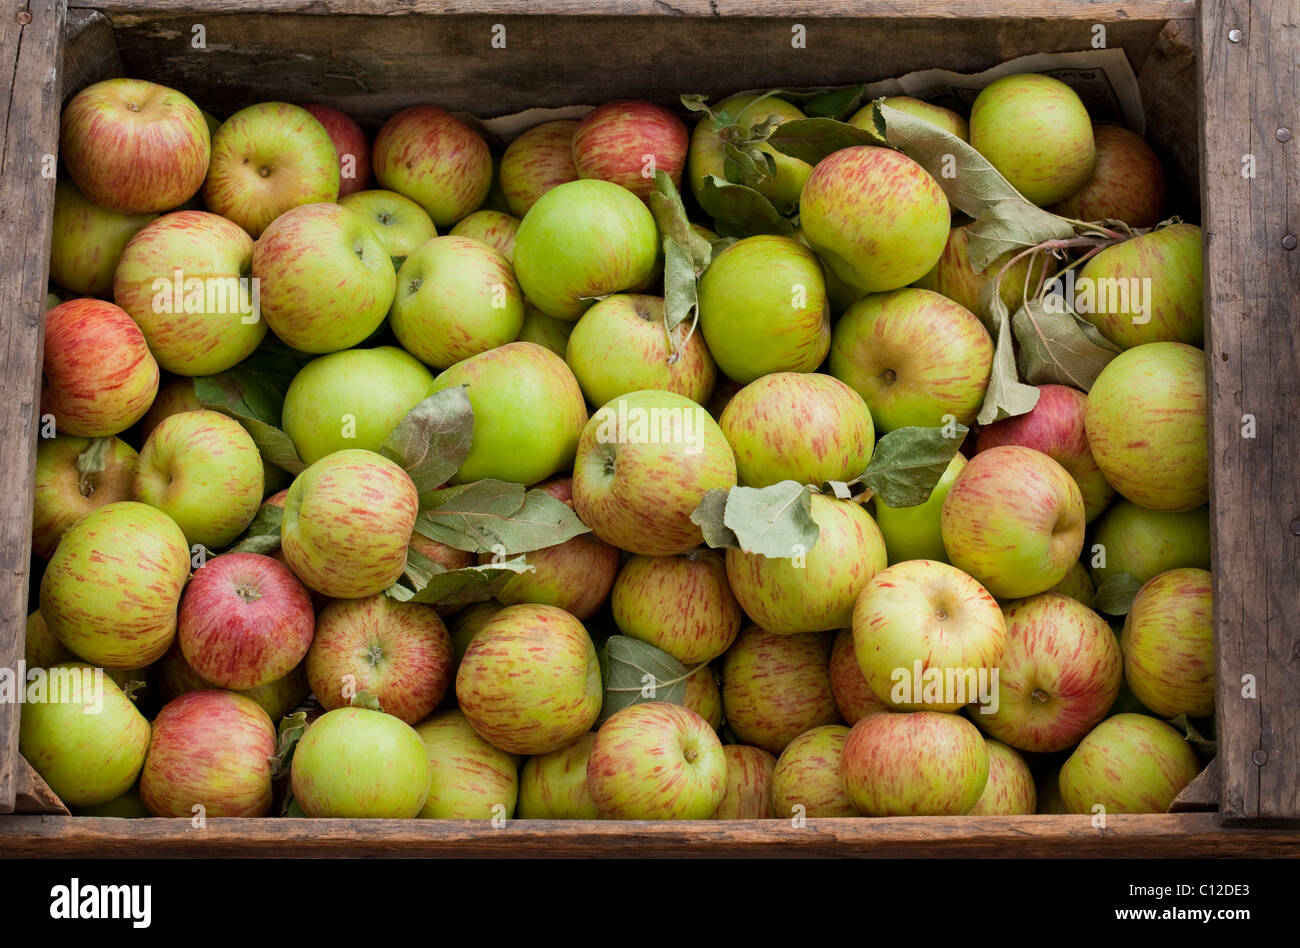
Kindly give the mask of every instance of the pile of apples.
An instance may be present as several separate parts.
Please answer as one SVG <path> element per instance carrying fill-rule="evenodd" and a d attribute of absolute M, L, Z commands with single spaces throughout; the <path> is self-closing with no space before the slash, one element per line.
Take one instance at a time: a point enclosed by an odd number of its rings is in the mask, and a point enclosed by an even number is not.
<path fill-rule="evenodd" d="M 738 95 L 704 109 L 693 128 L 660 104 L 623 100 L 524 131 L 498 154 L 479 128 L 433 105 L 394 114 L 373 138 L 335 108 L 261 102 L 218 122 L 177 90 L 121 78 L 86 87 L 64 109 L 55 214 L 33 525 L 40 589 L 25 639 L 28 670 L 105 669 L 75 700 L 25 698 L 20 750 L 75 813 L 122 816 L 644 819 L 1160 812 L 1201 769 L 1188 736 L 1214 712 L 1200 230 L 1167 222 L 1161 162 L 1137 134 L 1093 122 L 1073 90 L 1048 76 L 1014 75 L 990 84 L 967 117 L 905 97 L 812 121 L 792 94 Z M 991 295 L 1016 312 L 1030 295 L 1034 265 L 1094 277 L 1152 281 L 1142 317 L 1102 306 L 1080 314 L 1103 362 L 1081 384 L 1037 383 L 1028 407 L 975 421 L 1018 378 L 1009 320 L 991 318 Z M 1023 197 L 1023 214 L 1044 208 L 1081 229 L 1028 257 L 1013 245 L 987 268 L 974 263 L 990 225 L 954 214 L 964 176 L 989 166 Z M 898 150 L 880 119 L 928 123 L 936 148 Z M 899 461 L 901 446 L 922 435 L 949 446 L 929 463 Z M 837 142 L 804 162 L 794 132 Z M 971 159 L 940 173 L 945 146 Z M 813 542 L 784 540 L 791 523 Z"/>

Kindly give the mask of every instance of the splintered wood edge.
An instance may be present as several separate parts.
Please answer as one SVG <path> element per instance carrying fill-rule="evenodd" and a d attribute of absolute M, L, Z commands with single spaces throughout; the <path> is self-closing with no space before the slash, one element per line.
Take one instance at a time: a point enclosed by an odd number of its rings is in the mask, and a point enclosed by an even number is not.
<path fill-rule="evenodd" d="M 69 810 L 49 786 L 20 754 L 16 759 L 15 784 L 15 801 L 14 812 L 21 814 L 50 814 L 68 816 Z"/>
<path fill-rule="evenodd" d="M 1176 796 L 1170 807 L 1171 813 L 1218 811 L 1221 794 L 1221 779 L 1217 756 Z"/>

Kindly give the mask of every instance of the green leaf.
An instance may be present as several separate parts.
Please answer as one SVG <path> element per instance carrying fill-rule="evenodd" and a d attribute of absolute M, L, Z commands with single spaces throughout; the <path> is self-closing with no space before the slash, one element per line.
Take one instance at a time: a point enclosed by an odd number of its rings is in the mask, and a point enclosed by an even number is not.
<path fill-rule="evenodd" d="M 784 123 L 774 130 L 767 140 L 769 145 L 781 152 L 811 165 L 815 165 L 829 155 L 844 148 L 862 145 L 881 147 L 882 141 L 869 131 L 842 121 L 824 118 L 795 119 Z"/>
<path fill-rule="evenodd" d="M 265 555 L 271 555 L 280 548 L 281 526 L 283 511 L 281 507 L 264 503 L 259 509 L 253 520 L 235 545 L 231 547 L 230 552 L 253 553 Z"/>
<path fill-rule="evenodd" d="M 925 503 L 959 449 L 968 430 L 966 426 L 958 424 L 949 429 L 944 427 L 905 427 L 889 432 L 877 442 L 870 463 L 859 479 L 890 508 L 910 507 Z"/>
<path fill-rule="evenodd" d="M 416 405 L 401 421 L 380 446 L 380 454 L 396 462 L 407 471 L 422 496 L 445 484 L 458 470 L 468 455 L 473 437 L 474 420 L 472 408 L 463 386 L 456 386 L 433 394 Z"/>
<path fill-rule="evenodd" d="M 748 144 L 727 143 L 724 147 L 724 173 L 727 181 L 753 188 L 757 187 L 775 177 L 777 172 L 774 156 L 767 152 Z"/>
<path fill-rule="evenodd" d="M 708 175 L 701 190 L 700 203 L 705 212 L 709 214 L 720 228 L 725 227 L 732 235 L 745 237 L 766 234 L 791 236 L 795 229 L 789 220 L 781 216 L 768 199 L 758 192 L 742 185 L 728 183 L 715 175 Z"/>
<path fill-rule="evenodd" d="M 663 239 L 664 261 L 664 316 L 665 330 L 674 343 L 673 331 L 698 311 L 698 279 L 696 270 L 678 243 L 669 237 Z"/>
<path fill-rule="evenodd" d="M 741 548 L 736 535 L 725 523 L 725 511 L 729 491 L 725 489 L 712 489 L 707 492 L 691 515 L 691 522 L 700 527 L 706 544 L 713 548 Z"/>
<path fill-rule="evenodd" d="M 1019 368 L 1026 381 L 1034 385 L 1049 384 L 1067 385 L 1088 392 L 1098 375 L 1122 351 L 1103 337 L 1096 328 L 1073 312 L 1065 309 L 1059 312 L 1048 311 L 1042 299 L 1034 299 L 1017 310 L 1012 319 L 1013 330 L 1019 345 Z"/>
<path fill-rule="evenodd" d="M 417 518 L 415 529 L 424 536 L 468 552 L 512 555 L 550 547 L 589 531 L 568 505 L 539 489 L 526 491 L 522 485 L 486 479 L 436 492 L 432 497 L 432 506 L 422 511 Z"/>
<path fill-rule="evenodd" d="M 1127 615 L 1134 599 L 1142 584 L 1136 577 L 1124 572 L 1115 572 L 1107 575 L 1096 591 L 1092 601 L 1092 607 L 1099 612 L 1115 616 Z"/>
<path fill-rule="evenodd" d="M 1009 251 L 1023 250 L 1049 240 L 1068 238 L 1074 235 L 1074 227 L 1066 221 L 1030 204 L 1022 198 L 993 201 L 968 228 L 968 255 L 973 269 L 981 274 L 998 258 Z"/>
<path fill-rule="evenodd" d="M 454 607 L 492 600 L 514 576 L 534 570 L 523 555 L 512 559 L 449 570 L 442 569 L 431 573 L 427 581 L 417 589 L 409 585 L 410 572 L 402 574 L 407 583 L 400 580 L 385 591 L 386 595 L 399 601 Z"/>
<path fill-rule="evenodd" d="M 835 87 L 803 92 L 795 92 L 779 90 L 774 93 L 775 96 L 798 107 L 809 117 L 822 117 L 840 120 L 845 120 L 859 110 L 866 92 L 866 86 L 862 84 L 847 86 Z"/>
<path fill-rule="evenodd" d="M 193 380 L 195 397 L 203 407 L 224 413 L 240 422 L 250 434 L 265 460 L 292 474 L 300 473 L 305 467 L 287 434 L 278 427 L 284 395 L 296 371 L 307 357 L 280 344 L 278 348 L 273 347 L 260 350 L 227 372 L 215 376 L 197 377 Z"/>
<path fill-rule="evenodd" d="M 711 249 L 708 242 L 694 230 L 687 215 L 681 198 L 669 175 L 662 171 L 655 171 L 654 189 L 649 197 L 649 205 L 661 235 L 672 239 L 700 273 L 708 265 L 711 255 Z"/>
<path fill-rule="evenodd" d="M 285 715 L 278 723 L 277 745 L 274 755 L 270 758 L 271 766 L 271 775 L 273 779 L 289 774 L 294 750 L 307 728 L 306 712 L 300 711 Z"/>
<path fill-rule="evenodd" d="M 643 641 L 620 635 L 611 635 L 603 648 L 604 699 L 597 725 L 602 723 L 619 710 L 632 705 L 647 702 L 666 702 L 680 705 L 684 703 L 690 670 L 674 657 Z"/>
<path fill-rule="evenodd" d="M 362 690 L 354 694 L 350 701 L 349 706 L 362 708 L 370 710 L 380 711 L 384 710 L 376 694 L 367 690 Z"/>
<path fill-rule="evenodd" d="M 977 419 L 981 425 L 988 425 L 1005 418 L 1028 413 L 1037 403 L 1039 391 L 1036 387 L 1022 383 L 1018 378 L 1011 329 L 1011 322 L 1005 305 L 996 295 L 991 302 L 997 326 L 995 349 L 990 378 L 983 403 Z"/>
<path fill-rule="evenodd" d="M 735 533 L 739 549 L 772 558 L 791 558 L 806 552 L 814 546 L 819 536 L 819 528 L 811 515 L 811 488 L 789 479 L 765 488 L 734 487 L 729 491 L 724 512 L 724 525 Z"/>

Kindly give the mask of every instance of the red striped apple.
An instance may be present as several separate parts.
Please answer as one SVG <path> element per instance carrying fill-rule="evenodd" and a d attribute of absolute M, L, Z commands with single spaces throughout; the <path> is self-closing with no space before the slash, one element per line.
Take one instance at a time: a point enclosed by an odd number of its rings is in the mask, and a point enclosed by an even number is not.
<path fill-rule="evenodd" d="M 1139 135 L 1122 126 L 1093 124 L 1093 135 L 1096 159 L 1092 174 L 1081 187 L 1051 207 L 1052 212 L 1068 218 L 1085 221 L 1120 220 L 1135 228 L 1152 228 L 1163 218 L 1166 188 L 1164 171 L 1156 154 Z"/>
<path fill-rule="evenodd" d="M 845 789 L 841 771 L 844 748 L 851 732 L 850 727 L 834 724 L 811 729 L 795 738 L 780 755 L 773 772 L 771 790 L 773 815 L 787 818 L 794 814 L 813 818 L 828 817 L 854 817 L 859 815 L 857 808 Z"/>
<path fill-rule="evenodd" d="M 752 746 L 730 744 L 723 747 L 726 764 L 725 784 L 723 796 L 711 819 L 767 819 L 773 817 L 772 792 L 772 778 L 777 759 L 765 750 Z"/>
<path fill-rule="evenodd" d="M 830 658 L 829 675 L 836 704 L 844 720 L 851 726 L 866 715 L 890 710 L 888 705 L 878 698 L 867 682 L 858 663 L 851 629 L 842 629 L 837 633 Z"/>
<path fill-rule="evenodd" d="M 393 191 L 381 190 L 366 190 L 352 193 L 340 198 L 340 205 L 361 215 L 371 227 L 391 258 L 404 258 L 426 241 L 437 236 L 436 228 L 426 211 L 415 202 Z"/>
<path fill-rule="evenodd" d="M 679 189 L 690 139 L 684 123 L 667 109 L 649 102 L 621 100 L 599 106 L 582 118 L 574 132 L 571 144 L 574 164 L 579 178 L 604 180 L 620 185 L 646 201 L 654 188 L 655 171 L 664 171 Z"/>
<path fill-rule="evenodd" d="M 1033 776 L 1027 763 L 1015 750 L 997 741 L 987 740 L 986 745 L 989 758 L 989 774 L 985 789 L 974 807 L 969 811 L 969 815 L 1030 815 L 1035 813 L 1037 808 L 1037 796 Z"/>
<path fill-rule="evenodd" d="M 573 160 L 572 140 L 579 122 L 567 120 L 558 120 L 540 124 L 523 132 L 508 145 L 501 159 L 498 174 L 502 190 L 511 214 L 522 218 L 541 196 L 557 185 L 578 180 L 578 172 Z"/>
<path fill-rule="evenodd" d="M 134 234 L 157 217 L 156 213 L 124 214 L 104 209 L 88 201 L 71 181 L 59 180 L 56 184 L 49 263 L 51 280 L 73 293 L 99 297 L 111 297 L 114 273 L 123 249 Z"/>
<path fill-rule="evenodd" d="M 430 792 L 418 817 L 436 819 L 507 819 L 514 816 L 519 787 L 516 759 L 512 755 L 491 745 L 480 736 L 459 710 L 448 710 L 434 715 L 415 727 L 425 747 L 431 771 Z"/>
<path fill-rule="evenodd" d="M 969 257 L 969 225 L 961 225 L 950 231 L 943 253 L 930 271 L 912 283 L 914 287 L 935 291 L 945 296 L 989 322 L 981 307 L 981 297 L 984 286 L 994 277 L 1002 275 L 999 296 L 1013 314 L 1023 304 L 1031 259 L 1025 256 L 1012 265 L 1011 259 L 1019 253 L 1019 248 L 1009 250 L 997 258 L 982 271 L 976 272 Z M 1046 255 L 1040 255 L 1033 263 L 1033 275 L 1027 288 L 1031 294 L 1041 273 L 1049 276 L 1057 271 L 1057 262 Z"/>
<path fill-rule="evenodd" d="M 728 174 L 726 144 L 719 122 L 705 114 L 692 131 L 687 162 L 687 173 L 691 188 L 698 202 L 703 194 L 706 179 L 711 175 L 730 181 L 735 177 Z M 774 127 L 789 121 L 806 118 L 802 111 L 785 100 L 768 95 L 734 95 L 711 107 L 714 114 L 734 122 L 743 136 L 755 126 L 771 122 Z M 756 183 L 752 186 L 784 214 L 797 206 L 805 183 L 813 168 L 799 159 L 786 155 L 764 142 L 754 146 L 760 151 L 770 156 L 775 164 L 775 174 Z"/>
<path fill-rule="evenodd" d="M 521 819 L 599 819 L 599 814 L 587 784 L 587 767 L 591 748 L 596 738 L 596 732 L 588 732 L 570 744 L 549 753 L 528 758 L 520 772 L 517 816 Z"/>
<path fill-rule="evenodd" d="M 303 108 L 319 121 L 331 139 L 338 157 L 340 174 L 339 197 L 343 197 L 367 188 L 372 180 L 371 168 L 370 145 L 366 135 L 356 121 L 338 109 L 318 104 L 307 104 Z"/>
<path fill-rule="evenodd" d="M 888 96 L 883 101 L 883 105 L 923 119 L 932 124 L 949 132 L 964 141 L 969 141 L 969 126 L 965 119 L 952 110 L 909 96 Z M 869 105 L 864 107 L 848 119 L 849 123 L 875 134 L 873 112 L 873 106 Z"/>
<path fill-rule="evenodd" d="M 712 666 L 704 666 L 693 670 L 686 680 L 686 687 L 682 705 L 694 711 L 707 721 L 715 731 L 720 731 L 724 725 L 722 696 L 718 681 L 718 677 Z"/>
<path fill-rule="evenodd" d="M 1098 586 L 1114 573 L 1128 573 L 1143 583 L 1160 573 L 1180 567 L 1195 567 L 1207 570 L 1210 566 L 1210 528 L 1208 507 L 1175 512 L 1149 510 L 1121 498 L 1110 505 L 1094 526 L 1089 562 L 1093 579 Z"/>
<path fill-rule="evenodd" d="M 201 410 L 203 406 L 196 397 L 193 379 L 185 377 L 172 379 L 161 386 L 148 411 L 140 421 L 140 437 L 145 440 L 163 419 L 171 415 L 183 412 Z"/>
<path fill-rule="evenodd" d="M 273 722 L 278 722 L 287 714 L 297 709 L 310 694 L 304 665 L 300 664 L 281 678 L 266 684 L 238 692 L 254 701 L 264 709 Z M 164 704 L 183 694 L 194 691 L 218 689 L 216 685 L 203 679 L 187 663 L 177 642 L 167 652 L 154 666 L 154 681 L 160 701 Z"/>
<path fill-rule="evenodd" d="M 1143 583 L 1126 618 L 1121 639 L 1125 679 L 1140 702 L 1161 717 L 1170 718 L 1184 714 L 1200 718 L 1211 715 L 1215 710 L 1214 657 L 1211 573 L 1201 569 L 1184 568 L 1164 572 Z"/>
<path fill-rule="evenodd" d="M 501 254 L 508 263 L 513 263 L 513 252 L 515 237 L 521 220 L 499 211 L 491 210 L 479 210 L 462 219 L 448 232 L 452 236 L 470 238 L 481 241 Z"/>
<path fill-rule="evenodd" d="M 798 635 L 779 635 L 751 625 L 742 632 L 726 654 L 723 666 L 723 702 L 727 724 L 741 742 L 763 748 L 778 756 L 795 737 L 814 727 L 840 722 L 839 715 L 829 677 L 829 662 L 832 640 L 828 633 L 810 633 Z"/>
<path fill-rule="evenodd" d="M 52 439 L 43 439 L 38 443 L 33 494 L 32 549 L 37 556 L 49 560 L 64 532 L 89 513 L 106 504 L 130 499 L 131 485 L 138 455 L 130 445 L 118 438 L 89 439 L 60 435 Z"/>
<path fill-rule="evenodd" d="M 1060 769 L 1059 787 L 1067 813 L 1093 814 L 1099 805 L 1108 813 L 1162 813 L 1167 811 L 1174 798 L 1201 770 L 1193 749 L 1173 727 L 1148 715 L 1125 713 L 1104 720 L 1082 740 Z"/>
<path fill-rule="evenodd" d="M 413 728 L 392 715 L 356 706 L 331 710 L 310 724 L 296 747 L 291 766 L 291 783 L 294 799 L 308 817 L 412 819 L 419 814 L 429 796 L 432 772 L 424 742 Z"/>
<path fill-rule="evenodd" d="M 722 554 L 709 549 L 697 549 L 675 556 L 636 556 L 627 561 L 615 581 L 611 598 L 613 618 L 622 634 L 648 643 L 666 652 L 688 666 L 709 662 L 725 652 L 739 632 L 743 615 L 728 583 Z"/>
<path fill-rule="evenodd" d="M 475 130 L 443 109 L 428 104 L 405 109 L 390 118 L 375 138 L 372 155 L 374 172 L 381 187 L 400 193 L 421 205 L 438 228 L 448 228 L 482 204 L 490 189 L 492 178 L 492 158 L 487 144 Z"/>

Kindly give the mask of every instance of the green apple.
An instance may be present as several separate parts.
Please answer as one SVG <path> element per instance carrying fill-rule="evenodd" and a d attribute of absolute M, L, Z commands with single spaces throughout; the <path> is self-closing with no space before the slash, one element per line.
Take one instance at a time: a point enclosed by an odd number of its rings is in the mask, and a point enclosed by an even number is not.
<path fill-rule="evenodd" d="M 841 773 L 843 750 L 851 731 L 846 725 L 832 724 L 813 728 L 797 737 L 788 745 L 777 760 L 771 779 L 771 805 L 773 816 L 789 817 L 801 807 L 803 817 L 854 817 L 860 814 L 845 788 Z"/>
<path fill-rule="evenodd" d="M 1086 736 L 1062 766 L 1058 786 L 1068 813 L 1092 814 L 1099 805 L 1108 813 L 1164 813 L 1181 790 L 1198 775 L 1200 767 L 1193 749 L 1173 727 L 1148 715 L 1124 713 L 1105 719 Z"/>
<path fill-rule="evenodd" d="M 117 437 L 90 439 L 59 435 L 52 439 L 42 439 L 37 447 L 33 495 L 32 550 L 37 556 L 48 560 L 66 530 L 92 511 L 106 504 L 130 499 L 131 485 L 138 456 L 136 450 Z"/>
<path fill-rule="evenodd" d="M 969 141 L 969 126 L 965 119 L 952 110 L 909 96 L 890 96 L 883 99 L 883 105 L 925 120 L 965 141 Z M 873 116 L 874 110 L 872 104 L 861 109 L 848 119 L 848 123 L 865 130 L 875 133 Z"/>
<path fill-rule="evenodd" d="M 77 661 L 76 656 L 62 645 L 46 623 L 38 609 L 28 615 L 25 625 L 24 650 L 23 656 L 28 668 L 49 668 L 59 663 Z"/>
<path fill-rule="evenodd" d="M 1057 592 L 1074 599 L 1082 604 L 1090 606 L 1096 593 L 1096 588 L 1086 566 L 1080 561 L 1076 561 L 1064 578 L 1048 591 Z"/>
<path fill-rule="evenodd" d="M 737 183 L 737 175 L 729 169 L 725 148 L 734 134 L 743 140 L 753 127 L 770 123 L 773 128 L 788 121 L 807 118 L 802 111 L 785 100 L 769 95 L 733 95 L 711 108 L 721 122 L 708 115 L 702 117 L 692 132 L 688 156 L 687 173 L 691 188 L 698 202 L 703 193 L 705 181 L 710 175 Z M 754 188 L 784 214 L 797 207 L 804 184 L 813 170 L 807 163 L 787 155 L 763 142 L 756 145 L 757 150 L 770 156 L 775 166 L 775 175 L 756 182 Z"/>
<path fill-rule="evenodd" d="M 648 643 L 666 652 L 687 666 L 707 663 L 725 652 L 739 632 L 743 616 L 740 608 L 728 584 L 723 555 L 715 550 L 695 549 L 677 556 L 635 556 L 625 563 L 614 584 L 610 600 L 613 618 L 622 634 Z"/>
<path fill-rule="evenodd" d="M 1196 717 L 1210 716 L 1215 709 L 1213 621 L 1211 575 L 1208 570 L 1185 568 L 1161 573 L 1141 586 L 1126 617 L 1121 638 L 1125 678 L 1134 694 L 1152 712 L 1167 719 L 1184 714 Z"/>
<path fill-rule="evenodd" d="M 906 560 L 921 559 L 948 563 L 948 555 L 942 541 L 941 518 L 943 504 L 953 483 L 967 462 L 960 453 L 954 455 L 926 501 L 916 506 L 891 508 L 878 495 L 874 500 L 874 518 L 885 541 L 888 561 L 892 565 Z"/>
<path fill-rule="evenodd" d="M 733 744 L 723 746 L 723 752 L 726 759 L 726 776 L 723 796 L 711 819 L 767 819 L 773 816 L 772 791 L 772 778 L 777 758 L 762 748 Z"/>
<path fill-rule="evenodd" d="M 102 297 L 112 296 L 113 276 L 123 249 L 134 234 L 157 217 L 157 213 L 124 214 L 104 209 L 88 201 L 70 180 L 58 180 L 56 184 L 49 266 L 51 280 L 75 294 Z"/>
<path fill-rule="evenodd" d="M 70 810 L 74 816 L 82 816 L 108 818 L 149 818 L 151 815 L 140 797 L 137 785 L 118 797 L 105 803 L 88 806 L 71 806 Z"/>
<path fill-rule="evenodd" d="M 534 343 L 548 349 L 567 361 L 568 340 L 576 323 L 556 318 L 546 314 L 525 299 L 525 311 L 523 321 L 517 341 Z"/>
<path fill-rule="evenodd" d="M 557 185 L 578 180 L 578 174 L 573 158 L 572 141 L 579 122 L 570 120 L 557 120 L 543 123 L 526 130 L 509 143 L 501 159 L 498 171 L 498 180 L 510 213 L 521 218 L 542 195 Z"/>
<path fill-rule="evenodd" d="M 985 789 L 974 807 L 969 811 L 969 815 L 1007 816 L 1035 814 L 1037 807 L 1037 796 L 1033 775 L 1023 757 L 1013 749 L 997 741 L 985 740 L 989 759 L 989 774 Z"/>
<path fill-rule="evenodd" d="M 389 118 L 376 136 L 372 151 L 374 173 L 381 187 L 400 193 L 420 204 L 438 228 L 449 228 L 482 204 L 491 187 L 493 166 L 489 147 L 478 132 L 445 110 L 431 105 L 418 105 L 406 109 Z"/>
<path fill-rule="evenodd" d="M 1183 567 L 1210 568 L 1210 523 L 1208 506 L 1177 512 L 1149 510 L 1120 497 L 1110 505 L 1096 523 L 1088 556 L 1093 580 L 1099 587 L 1110 575 L 1126 572 L 1142 583 L 1165 571 Z"/>
<path fill-rule="evenodd" d="M 480 736 L 459 710 L 449 710 L 435 714 L 414 728 L 425 746 L 432 776 L 429 794 L 418 816 L 422 818 L 445 819 L 507 819 L 513 816 L 519 791 L 519 781 L 515 756 L 491 745 Z"/>
<path fill-rule="evenodd" d="M 339 204 L 361 215 L 370 226 L 391 258 L 404 258 L 425 242 L 438 234 L 428 214 L 419 204 L 393 191 L 379 190 L 366 190 L 352 193 L 340 198 Z"/>
<path fill-rule="evenodd" d="M 838 723 L 840 719 L 828 672 L 833 636 L 820 632 L 792 635 L 778 634 L 750 625 L 742 631 L 724 657 L 722 696 L 727 725 L 740 742 L 760 747 L 777 756 L 799 735 L 816 726 Z"/>
<path fill-rule="evenodd" d="M 549 753 L 529 757 L 519 775 L 517 815 L 519 819 L 599 819 L 599 814 L 587 784 L 587 766 L 591 748 L 596 738 L 596 732 L 588 732 L 570 744 Z"/>
<path fill-rule="evenodd" d="M 501 254 L 507 261 L 513 264 L 513 252 L 515 237 L 521 220 L 499 211 L 491 210 L 479 210 L 462 219 L 450 230 L 450 235 L 476 239 L 488 245 Z"/>

